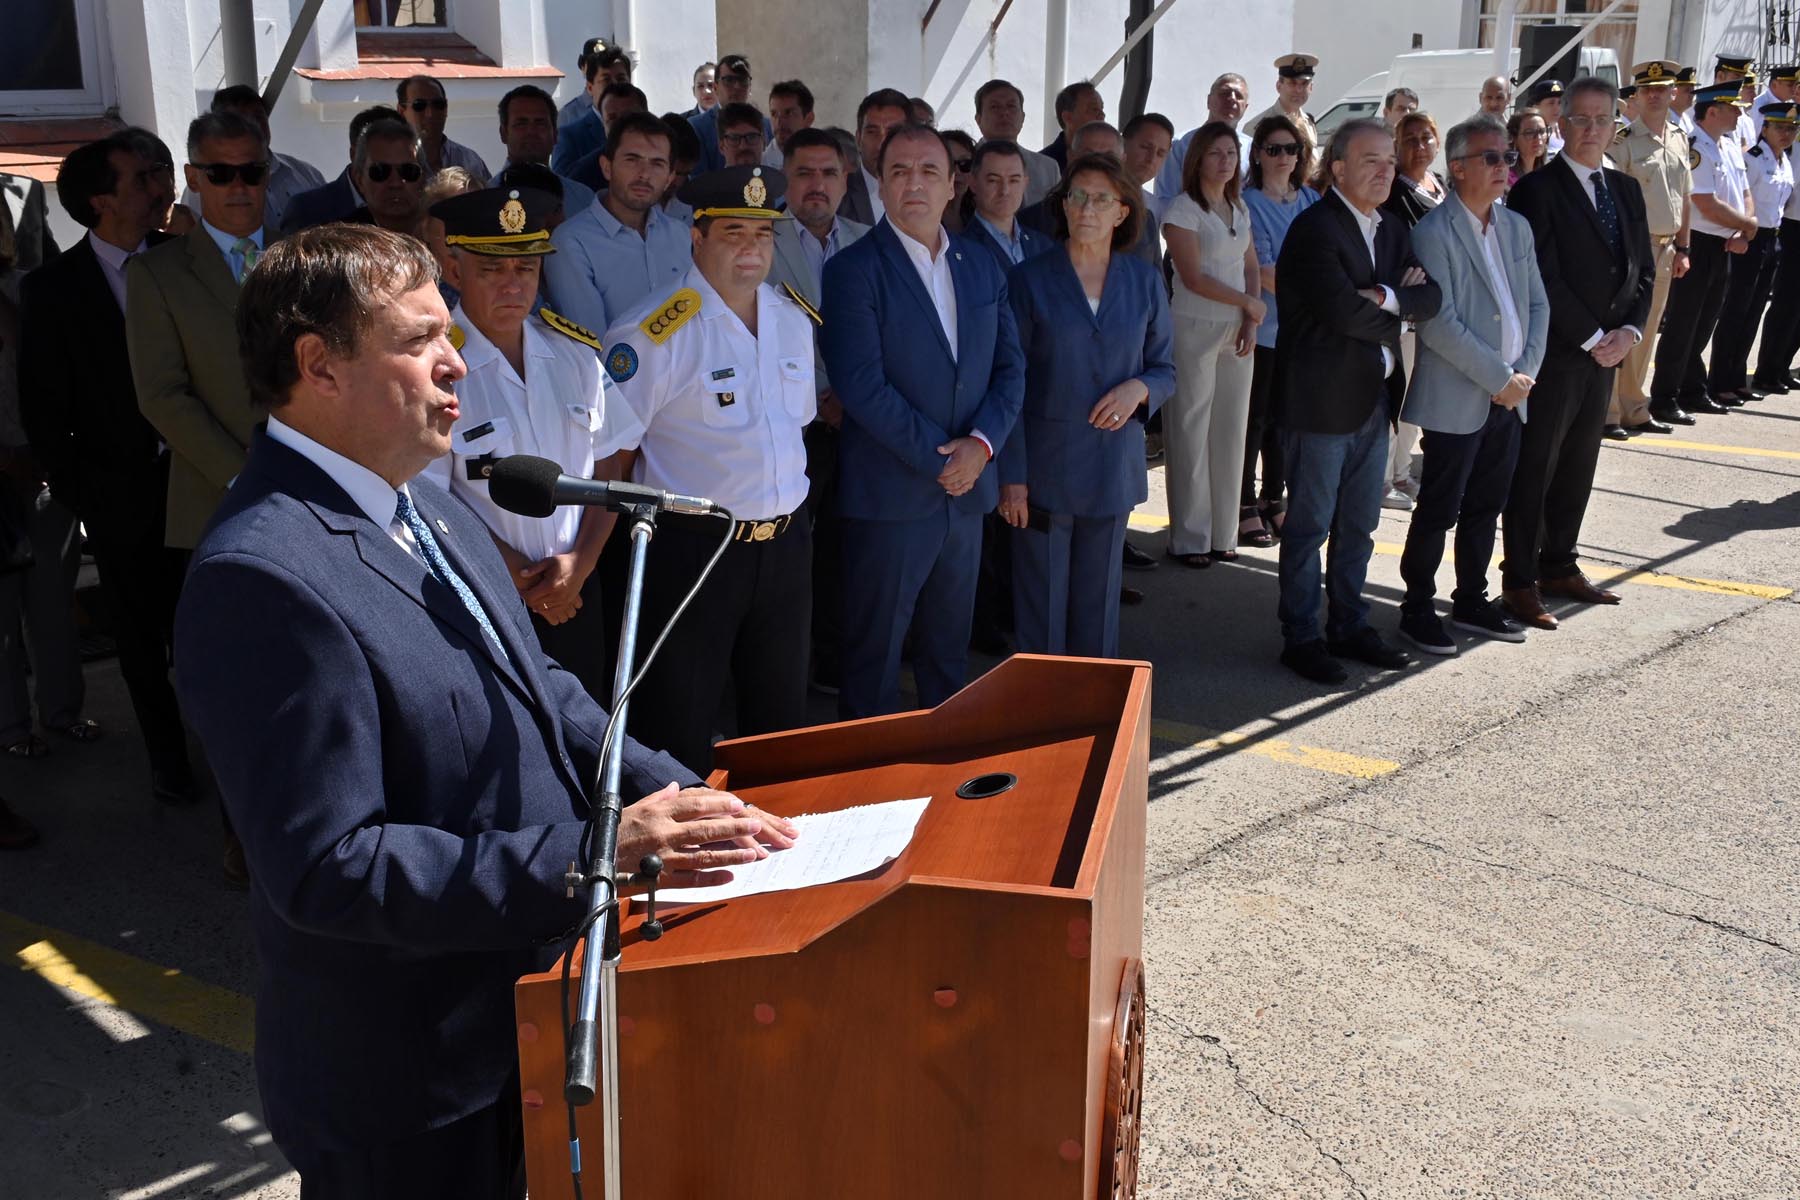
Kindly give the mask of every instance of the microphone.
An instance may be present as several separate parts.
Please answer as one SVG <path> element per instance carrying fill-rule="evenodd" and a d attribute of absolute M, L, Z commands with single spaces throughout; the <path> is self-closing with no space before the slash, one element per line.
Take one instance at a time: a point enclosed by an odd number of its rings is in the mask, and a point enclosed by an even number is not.
<path fill-rule="evenodd" d="M 488 479 L 490 497 L 501 509 L 531 517 L 550 517 L 560 505 L 609 507 L 616 510 L 631 506 L 650 506 L 661 512 L 702 515 L 724 512 L 717 504 L 706 498 L 680 495 L 636 483 L 578 478 L 563 473 L 556 462 L 531 455 L 510 455 L 496 462 Z"/>

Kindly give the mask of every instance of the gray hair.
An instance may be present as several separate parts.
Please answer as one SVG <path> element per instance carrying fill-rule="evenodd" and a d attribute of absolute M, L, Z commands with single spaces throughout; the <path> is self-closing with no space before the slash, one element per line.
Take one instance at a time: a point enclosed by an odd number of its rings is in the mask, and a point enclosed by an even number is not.
<path fill-rule="evenodd" d="M 384 141 L 405 141 L 411 148 L 411 152 L 416 159 L 420 148 L 420 138 L 411 125 L 387 117 L 370 122 L 362 131 L 357 140 L 353 156 L 353 169 L 358 176 L 363 173 L 368 163 L 369 149 L 372 143 Z"/>
<path fill-rule="evenodd" d="M 1102 120 L 1086 123 L 1078 129 L 1071 144 L 1071 152 L 1074 145 L 1081 144 L 1090 138 L 1103 137 L 1122 144 L 1122 136 L 1117 128 L 1108 122 Z"/>
<path fill-rule="evenodd" d="M 1446 136 L 1445 143 L 1446 164 L 1451 163 L 1465 156 L 1469 142 L 1479 135 L 1497 135 L 1504 141 L 1507 137 L 1506 125 L 1495 114 L 1479 112 L 1451 128 Z"/>
<path fill-rule="evenodd" d="M 1348 159 L 1350 144 L 1358 137 L 1365 134 L 1378 134 L 1392 143 L 1393 132 L 1384 121 L 1378 118 L 1368 117 L 1348 120 L 1338 127 L 1332 134 L 1322 168 L 1328 171 L 1330 165 Z"/>
<path fill-rule="evenodd" d="M 1578 96 L 1590 93 L 1604 95 L 1610 103 L 1616 102 L 1618 95 L 1616 88 L 1600 76 L 1588 75 L 1576 79 L 1566 88 L 1562 99 L 1566 108 L 1572 107 L 1574 101 Z"/>
<path fill-rule="evenodd" d="M 202 113 L 190 123 L 187 133 L 187 158 L 190 163 L 201 162 L 200 146 L 208 140 L 249 140 L 256 143 L 262 155 L 267 156 L 268 145 L 258 124 L 236 111 L 226 110 Z"/>

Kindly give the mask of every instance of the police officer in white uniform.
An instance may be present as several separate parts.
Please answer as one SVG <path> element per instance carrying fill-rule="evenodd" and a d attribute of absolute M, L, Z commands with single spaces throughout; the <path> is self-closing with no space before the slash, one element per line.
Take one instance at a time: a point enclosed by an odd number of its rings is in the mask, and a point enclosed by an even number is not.
<path fill-rule="evenodd" d="M 773 207 L 785 194 L 786 178 L 772 168 L 740 166 L 706 172 L 682 187 L 679 198 L 694 207 L 693 265 L 674 291 L 662 293 L 607 332 L 604 365 L 637 426 L 614 466 L 638 482 L 683 494 L 708 496 L 736 517 L 729 548 L 632 698 L 629 721 L 632 734 L 660 746 L 703 775 L 712 763 L 711 737 L 729 679 L 737 735 L 756 734 L 804 725 L 811 604 L 811 535 L 804 504 L 809 492 L 803 431 L 815 415 L 814 310 L 793 291 L 765 285 L 773 257 L 773 222 L 790 218 Z M 693 583 L 722 536 L 717 520 L 663 516 L 649 552 L 640 643 L 647 646 Z"/>
<path fill-rule="evenodd" d="M 1800 114 L 1793 101 L 1770 101 L 1757 113 L 1762 125 L 1759 139 L 1746 156 L 1751 199 L 1758 230 L 1748 242 L 1745 254 L 1732 260 L 1729 279 L 1714 338 L 1708 379 L 1715 401 L 1734 408 L 1752 399 L 1762 400 L 1768 392 L 1752 389 L 1746 370 L 1750 348 L 1773 284 L 1782 214 L 1794 192 L 1794 177 L 1788 153 L 1795 140 L 1796 122 Z"/>
<path fill-rule="evenodd" d="M 1692 170 L 1689 271 L 1672 283 L 1656 353 L 1650 405 L 1652 416 L 1663 422 L 1692 425 L 1692 413 L 1725 413 L 1731 410 L 1709 394 L 1702 353 L 1713 336 L 1729 275 L 1757 232 L 1744 158 L 1734 135 L 1742 105 L 1736 81 L 1697 90 L 1693 109 L 1695 129 L 1689 159 Z"/>
<path fill-rule="evenodd" d="M 559 206 L 555 197 L 535 190 L 493 188 L 451 198 L 434 205 L 430 213 L 443 222 L 449 248 L 448 281 L 461 292 L 450 337 L 467 365 L 467 375 L 455 385 L 460 413 L 451 435 L 451 452 L 427 469 L 425 476 L 459 497 L 485 522 L 525 602 L 545 653 L 579 679 L 598 703 L 611 703 L 609 657 L 601 592 L 594 568 L 613 517 L 603 509 L 565 506 L 545 518 L 524 517 L 499 507 L 490 499 L 488 479 L 495 462 L 511 454 L 551 458 L 567 475 L 593 477 L 596 462 L 618 451 L 602 432 L 606 396 L 597 336 L 545 309 L 533 315 L 543 257 L 553 251 L 544 220 Z"/>

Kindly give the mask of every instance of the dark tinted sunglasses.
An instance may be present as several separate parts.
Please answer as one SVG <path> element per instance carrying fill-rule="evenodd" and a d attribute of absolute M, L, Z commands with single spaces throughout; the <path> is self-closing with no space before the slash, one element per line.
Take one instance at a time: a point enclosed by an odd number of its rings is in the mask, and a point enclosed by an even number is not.
<path fill-rule="evenodd" d="M 964 174 L 968 173 L 972 170 L 973 160 L 965 158 L 953 159 L 953 166 L 956 172 L 960 174 Z"/>
<path fill-rule="evenodd" d="M 1491 168 L 1497 167 L 1503 164 L 1509 167 L 1517 166 L 1520 161 L 1521 157 L 1518 151 L 1509 149 L 1502 151 L 1488 150 L 1477 153 L 1460 156 L 1459 160 L 1464 161 L 1472 159 L 1479 159 L 1486 167 Z"/>
<path fill-rule="evenodd" d="M 369 163 L 366 169 L 368 177 L 373 183 L 383 183 L 396 171 L 402 181 L 408 183 L 416 182 L 422 177 L 423 169 L 417 162 L 405 162 L 397 164 L 382 162 Z"/>
<path fill-rule="evenodd" d="M 196 163 L 191 165 L 202 172 L 210 184 L 219 187 L 229 186 L 235 179 L 241 179 L 246 186 L 253 187 L 260 186 L 265 180 L 269 170 L 269 164 L 265 162 L 244 163 Z"/>
<path fill-rule="evenodd" d="M 1267 143 L 1262 147 L 1263 153 L 1278 156 L 1297 156 L 1300 147 L 1298 143 Z"/>
<path fill-rule="evenodd" d="M 423 112 L 428 110 L 445 111 L 448 106 L 447 98 L 440 97 L 427 99 L 415 99 L 410 102 L 409 106 L 412 112 Z"/>

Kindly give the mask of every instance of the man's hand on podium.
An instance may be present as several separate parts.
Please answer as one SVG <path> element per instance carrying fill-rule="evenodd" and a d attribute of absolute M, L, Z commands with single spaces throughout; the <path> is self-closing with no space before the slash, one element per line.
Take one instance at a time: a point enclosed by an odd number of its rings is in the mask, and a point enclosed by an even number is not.
<path fill-rule="evenodd" d="M 793 844 L 794 827 L 784 819 L 748 808 L 735 796 L 705 788 L 679 789 L 674 783 L 626 808 L 620 819 L 615 866 L 620 872 L 633 872 L 645 856 L 656 853 L 664 863 L 659 887 L 702 886 L 730 881 L 729 868 L 766 858 L 770 848 L 783 849 Z"/>

